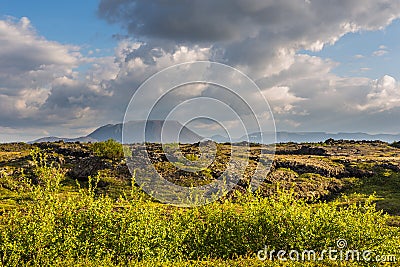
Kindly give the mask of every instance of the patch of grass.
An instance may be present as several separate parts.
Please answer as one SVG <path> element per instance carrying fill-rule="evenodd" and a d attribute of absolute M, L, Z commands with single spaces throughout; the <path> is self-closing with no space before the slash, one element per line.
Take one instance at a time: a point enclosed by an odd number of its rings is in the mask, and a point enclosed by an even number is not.
<path fill-rule="evenodd" d="M 373 194 L 377 195 L 375 201 L 377 208 L 389 213 L 392 215 L 400 215 L 400 191 L 398 190 L 400 187 L 400 173 L 397 173 L 390 170 L 382 170 L 370 178 L 366 177 L 358 180 L 357 185 L 345 191 L 345 194 L 352 196 L 353 193 L 358 193 L 360 194 L 357 200 L 358 201 Z M 363 196 L 360 200 L 360 195 Z"/>

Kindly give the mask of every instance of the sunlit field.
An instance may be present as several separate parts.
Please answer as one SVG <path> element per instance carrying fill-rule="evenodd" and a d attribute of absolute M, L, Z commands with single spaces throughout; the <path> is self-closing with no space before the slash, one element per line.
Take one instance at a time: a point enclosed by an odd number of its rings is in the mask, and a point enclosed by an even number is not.
<path fill-rule="evenodd" d="M 343 193 L 328 201 L 300 197 L 295 188 L 285 189 L 277 183 L 273 194 L 267 195 L 261 191 L 252 192 L 236 191 L 230 196 L 208 205 L 190 208 L 179 208 L 159 203 L 145 194 L 134 184 L 134 178 L 123 180 L 104 170 L 84 181 L 72 181 L 67 172 L 53 157 L 39 149 L 31 150 L 29 157 L 24 151 L 25 147 L 20 155 L 29 158 L 31 173 L 14 176 L 1 171 L 2 209 L 0 220 L 0 257 L 3 266 L 44 266 L 48 265 L 71 266 L 263 266 L 367 266 L 372 263 L 364 260 L 332 260 L 321 252 L 330 248 L 337 248 L 337 240 L 345 240 L 347 245 L 343 250 L 371 251 L 370 261 L 381 255 L 399 255 L 400 229 L 394 225 L 397 217 L 387 215 L 384 210 L 376 208 L 377 196 L 367 197 L 366 184 L 361 185 L 364 194 Z M 296 260 L 280 261 L 276 253 L 260 259 L 260 251 L 300 251 L 316 250 L 316 259 L 302 259 L 300 255 Z M 278 173 L 290 171 L 279 169 Z M 11 159 L 6 157 L 3 163 Z"/>

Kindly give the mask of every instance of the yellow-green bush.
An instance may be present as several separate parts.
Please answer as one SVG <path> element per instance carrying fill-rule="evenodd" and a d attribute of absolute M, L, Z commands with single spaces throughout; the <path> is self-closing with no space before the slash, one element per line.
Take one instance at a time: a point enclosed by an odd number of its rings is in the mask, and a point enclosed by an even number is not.
<path fill-rule="evenodd" d="M 116 141 L 112 139 L 102 142 L 97 142 L 92 144 L 91 148 L 94 154 L 97 156 L 113 160 L 119 160 L 123 158 L 124 156 L 123 148 L 122 144 L 121 144 Z"/>
<path fill-rule="evenodd" d="M 152 263 L 169 262 L 171 267 L 177 264 L 184 266 L 195 266 L 193 262 L 198 262 L 197 266 L 224 265 L 224 261 L 230 262 L 232 266 L 243 260 L 245 266 L 263 264 L 256 257 L 256 253 L 265 246 L 275 250 L 310 249 L 321 251 L 329 247 L 334 247 L 337 239 L 346 239 L 350 247 L 361 251 L 368 249 L 383 254 L 399 254 L 399 229 L 388 227 L 385 223 L 386 217 L 369 202 L 361 205 L 354 204 L 342 206 L 335 202 L 311 205 L 295 198 L 292 192 L 280 191 L 275 197 L 263 198 L 255 196 L 247 196 L 237 202 L 216 202 L 206 206 L 184 209 L 158 204 L 137 196 L 141 194 L 138 189 L 133 188 L 132 195 L 114 200 L 109 197 L 95 194 L 95 186 L 90 182 L 76 194 L 59 194 L 59 186 L 63 176 L 59 169 L 52 166 L 38 164 L 38 172 L 45 183 L 32 187 L 29 199 L 20 204 L 20 208 L 5 212 L 0 217 L 0 258 L 2 266 L 36 265 L 34 266 L 59 265 L 116 265 L 137 264 L 145 267 Z M 288 266 L 302 266 L 301 263 L 288 263 Z M 269 263 L 279 267 L 280 262 Z M 202 261 L 210 264 L 201 265 Z"/>

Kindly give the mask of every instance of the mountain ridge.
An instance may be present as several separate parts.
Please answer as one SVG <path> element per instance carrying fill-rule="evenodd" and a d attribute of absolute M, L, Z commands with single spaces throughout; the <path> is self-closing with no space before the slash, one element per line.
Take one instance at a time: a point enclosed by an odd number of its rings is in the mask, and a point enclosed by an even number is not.
<path fill-rule="evenodd" d="M 174 138 L 179 128 L 179 141 L 186 143 L 194 143 L 206 139 L 190 129 L 176 121 L 169 121 L 153 120 L 151 121 L 133 121 L 125 123 L 126 131 L 132 132 L 132 134 L 124 138 L 125 143 L 140 143 L 143 139 L 143 135 L 139 129 L 143 130 L 146 126 L 146 141 L 151 142 L 161 142 L 161 129 L 166 133 L 167 138 L 162 140 L 164 142 L 177 142 Z M 340 140 L 371 141 L 377 140 L 391 143 L 400 140 L 400 134 L 370 134 L 362 132 L 345 132 L 331 133 L 319 131 L 311 132 L 300 132 L 278 131 L 276 134 L 276 143 L 285 143 L 289 142 L 300 143 L 311 143 L 322 142 L 328 139 Z M 28 143 L 54 142 L 58 141 L 71 142 L 96 142 L 105 141 L 109 139 L 113 139 L 122 143 L 123 126 L 122 122 L 115 124 L 108 124 L 101 126 L 86 136 L 74 138 L 66 138 L 51 136 L 38 139 Z M 207 138 L 220 143 L 229 142 L 237 142 L 248 141 L 260 144 L 262 140 L 261 136 L 273 135 L 273 133 L 263 133 L 257 132 L 231 140 L 227 137 L 220 135 L 214 135 Z"/>
<path fill-rule="evenodd" d="M 125 132 L 124 143 L 140 143 L 144 141 L 149 142 L 176 142 L 176 137 L 178 134 L 179 142 L 186 143 L 194 143 L 205 139 L 177 121 L 173 121 L 151 120 L 147 121 L 141 120 L 143 121 L 130 121 L 125 123 L 109 124 L 101 126 L 86 136 L 78 137 L 77 138 L 47 137 L 40 138 L 28 143 L 56 142 L 56 141 L 73 142 L 99 142 L 113 139 L 122 143 L 123 132 Z M 143 130 L 145 129 L 146 136 L 143 136 Z M 127 135 L 127 131 L 132 134 Z M 161 135 L 163 139 L 161 141 Z"/>

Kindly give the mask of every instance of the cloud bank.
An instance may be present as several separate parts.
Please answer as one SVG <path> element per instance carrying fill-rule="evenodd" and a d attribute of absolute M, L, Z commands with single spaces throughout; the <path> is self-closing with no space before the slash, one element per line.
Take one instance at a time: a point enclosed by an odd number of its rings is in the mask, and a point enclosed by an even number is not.
<path fill-rule="evenodd" d="M 236 0 L 202 1 L 184 0 L 156 1 L 101 0 L 98 9 L 98 17 L 112 23 L 119 24 L 127 32 L 127 37 L 121 39 L 112 57 L 97 57 L 82 54 L 80 47 L 54 42 L 38 34 L 28 18 L 15 19 L 9 18 L 0 21 L 0 127 L 4 136 L 13 130 L 23 136 L 28 128 L 31 136 L 40 136 L 46 134 L 68 136 L 81 135 L 100 125 L 121 121 L 130 98 L 141 83 L 153 74 L 166 67 L 179 63 L 198 60 L 210 60 L 225 63 L 239 69 L 255 80 L 270 103 L 280 130 L 313 131 L 344 131 L 399 132 L 395 122 L 400 114 L 400 86 L 395 77 L 387 76 L 370 79 L 363 77 L 341 77 L 332 72 L 340 63 L 300 53 L 305 50 L 318 51 L 334 43 L 347 33 L 383 29 L 400 16 L 400 2 L 387 0 L 356 0 L 296 1 Z M 171 98 L 169 104 L 185 98 L 211 92 L 205 88 L 197 88 Z M 386 48 L 382 47 L 375 55 L 383 55 Z M 63 129 L 71 129 L 66 133 Z"/>

